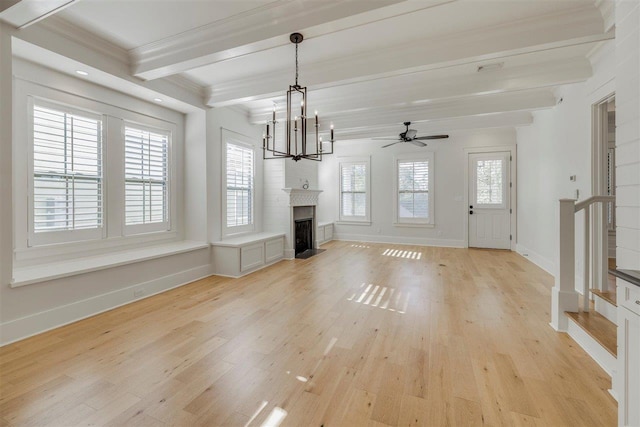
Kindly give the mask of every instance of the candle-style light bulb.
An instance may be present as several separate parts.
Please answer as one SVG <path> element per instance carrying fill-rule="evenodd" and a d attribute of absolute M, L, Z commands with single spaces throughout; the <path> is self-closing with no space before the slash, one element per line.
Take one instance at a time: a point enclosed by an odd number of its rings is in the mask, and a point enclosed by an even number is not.
<path fill-rule="evenodd" d="M 275 124 L 276 118 L 276 105 L 274 104 L 273 103 L 272 119 L 272 120 Z"/>
<path fill-rule="evenodd" d="M 334 139 L 334 126 L 335 125 L 331 124 L 331 128 L 330 133 L 331 141 L 335 140 Z"/>
<path fill-rule="evenodd" d="M 318 125 L 318 112 L 316 109 L 315 114 L 315 124 L 317 128 Z"/>

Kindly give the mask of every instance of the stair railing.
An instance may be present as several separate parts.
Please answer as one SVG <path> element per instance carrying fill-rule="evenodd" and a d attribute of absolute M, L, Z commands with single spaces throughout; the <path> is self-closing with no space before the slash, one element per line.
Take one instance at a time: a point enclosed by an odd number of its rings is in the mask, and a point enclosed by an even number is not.
<path fill-rule="evenodd" d="M 589 299 L 591 258 L 590 254 L 591 224 L 590 207 L 595 204 L 600 204 L 603 219 L 606 218 L 608 203 L 615 202 L 615 196 L 594 196 L 577 203 L 575 199 L 561 199 L 559 211 L 559 248 L 558 252 L 559 260 L 558 267 L 555 278 L 555 283 L 552 293 L 552 320 L 551 325 L 558 330 L 566 330 L 567 322 L 564 312 L 579 312 L 579 296 L 575 289 L 575 217 L 577 212 L 584 210 L 585 214 L 584 225 L 584 254 L 583 311 L 589 312 Z M 607 234 L 606 221 L 603 221 L 602 234 L 602 242 L 606 241 L 605 232 Z"/>

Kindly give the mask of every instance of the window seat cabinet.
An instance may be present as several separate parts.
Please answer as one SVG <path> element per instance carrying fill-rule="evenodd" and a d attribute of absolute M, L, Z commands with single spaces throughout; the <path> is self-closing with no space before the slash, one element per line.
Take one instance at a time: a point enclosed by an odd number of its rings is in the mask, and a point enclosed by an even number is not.
<path fill-rule="evenodd" d="M 265 232 L 241 236 L 212 243 L 212 251 L 214 270 L 214 274 L 229 277 L 240 277 L 277 262 L 284 258 L 284 233 L 271 233 Z"/>

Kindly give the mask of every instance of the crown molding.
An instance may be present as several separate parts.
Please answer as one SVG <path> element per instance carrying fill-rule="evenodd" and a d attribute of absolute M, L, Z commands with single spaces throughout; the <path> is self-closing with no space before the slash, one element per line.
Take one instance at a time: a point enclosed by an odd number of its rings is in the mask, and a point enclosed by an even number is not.
<path fill-rule="evenodd" d="M 47 30 L 85 46 L 123 64 L 129 65 L 129 56 L 126 50 L 107 41 L 90 32 L 83 29 L 58 16 L 51 16 L 37 24 Z"/>
<path fill-rule="evenodd" d="M 294 31 L 315 26 L 399 3 L 408 3 L 401 0 L 383 0 L 353 1 L 347 2 L 335 0 L 312 1 L 306 0 L 278 0 L 267 4 L 221 20 L 133 49 L 129 51 L 135 75 L 140 78 L 150 80 L 181 72 L 220 61 L 287 44 L 288 38 L 283 37 Z M 431 0 L 439 4 L 451 0 Z M 412 8 L 419 7 L 412 4 Z"/>
<path fill-rule="evenodd" d="M 162 79 L 171 83 L 202 98 L 204 104 L 207 94 L 207 88 L 200 85 L 188 78 L 181 75 L 171 75 L 173 76 L 168 76 Z"/>
<path fill-rule="evenodd" d="M 603 18 L 604 28 L 604 32 L 610 31 L 615 25 L 615 4 L 614 0 L 595 0 L 595 5 L 600 12 Z"/>
<path fill-rule="evenodd" d="M 480 61 L 489 61 L 539 51 L 560 48 L 611 39 L 613 35 L 601 33 L 602 19 L 595 8 L 591 6 L 571 9 L 550 16 L 545 15 L 504 24 L 504 25 L 464 32 L 434 40 L 420 49 L 415 48 L 416 43 L 410 43 L 309 64 L 301 64 L 300 71 L 308 88 L 315 90 L 323 88 L 458 65 L 470 64 Z M 288 70 L 284 68 L 275 72 L 257 75 L 252 79 L 241 79 L 218 82 L 208 90 L 207 106 L 221 106 L 278 96 L 282 93 L 283 77 Z M 522 34 L 527 34 L 526 40 Z"/>

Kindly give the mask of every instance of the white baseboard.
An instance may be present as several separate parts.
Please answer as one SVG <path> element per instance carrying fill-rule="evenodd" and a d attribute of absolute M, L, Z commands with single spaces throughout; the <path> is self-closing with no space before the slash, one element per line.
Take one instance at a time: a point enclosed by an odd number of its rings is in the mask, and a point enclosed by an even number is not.
<path fill-rule="evenodd" d="M 66 325 L 130 303 L 138 300 L 143 299 L 212 275 L 212 265 L 204 265 L 121 289 L 27 316 L 0 324 L 0 347 L 65 325 Z M 134 297 L 135 291 L 144 291 L 144 296 Z"/>
<path fill-rule="evenodd" d="M 617 359 L 596 341 L 569 317 L 567 332 L 571 338 L 583 348 L 589 355 L 593 359 L 598 363 L 607 374 L 613 378 L 616 371 Z"/>
<path fill-rule="evenodd" d="M 520 244 L 516 244 L 516 252 L 527 259 L 535 264 L 550 274 L 555 276 L 555 272 L 556 268 L 555 263 L 551 260 L 527 248 Z"/>
<path fill-rule="evenodd" d="M 464 240 L 444 239 L 417 238 L 415 237 L 389 236 L 383 236 L 363 234 L 352 234 L 334 233 L 333 240 L 347 241 L 360 242 L 379 243 L 402 244 L 420 246 L 448 247 L 455 248 L 465 248 L 465 244 Z"/>

